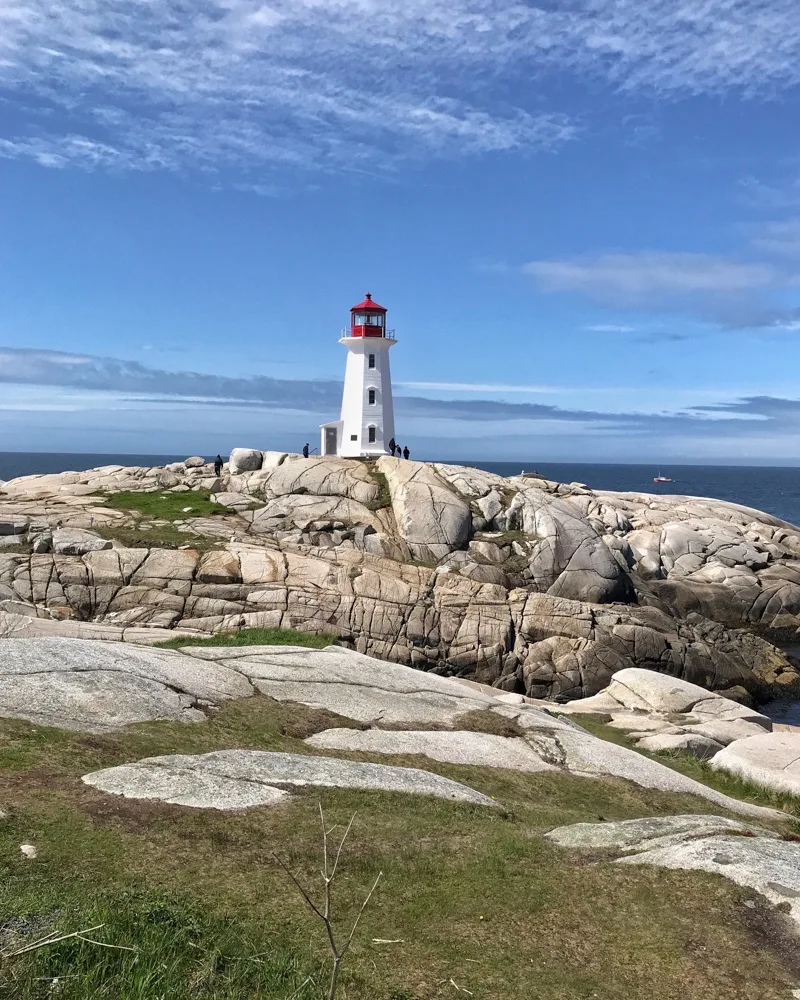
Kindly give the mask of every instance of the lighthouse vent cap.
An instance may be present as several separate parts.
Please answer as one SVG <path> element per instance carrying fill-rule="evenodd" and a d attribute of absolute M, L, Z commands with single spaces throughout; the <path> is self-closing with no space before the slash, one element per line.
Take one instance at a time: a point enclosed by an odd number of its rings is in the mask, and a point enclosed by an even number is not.
<path fill-rule="evenodd" d="M 380 312 L 386 313 L 387 309 L 373 300 L 371 293 L 367 293 L 364 301 L 352 307 L 350 312 L 359 312 L 363 311 Z"/>

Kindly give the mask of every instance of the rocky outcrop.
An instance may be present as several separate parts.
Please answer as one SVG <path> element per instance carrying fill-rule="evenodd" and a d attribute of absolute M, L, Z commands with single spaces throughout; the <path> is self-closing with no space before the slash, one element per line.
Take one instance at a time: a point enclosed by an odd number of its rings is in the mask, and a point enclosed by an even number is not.
<path fill-rule="evenodd" d="M 766 788 L 795 795 L 800 795 L 800 731 L 760 733 L 738 740 L 716 754 L 710 763 L 713 768 L 733 774 Z"/>
<path fill-rule="evenodd" d="M 443 673 L 469 675 L 508 691 L 565 701 L 602 691 L 617 670 L 642 666 L 710 689 L 782 687 L 798 680 L 798 670 L 782 652 L 752 632 L 800 627 L 800 531 L 772 517 L 736 505 L 701 499 L 593 492 L 587 486 L 520 477 L 506 479 L 480 470 L 383 458 L 375 463 L 236 449 L 219 479 L 210 465 L 185 462 L 154 469 L 117 467 L 11 480 L 0 495 L 0 537 L 13 540 L 0 548 L 0 612 L 102 625 L 119 634 L 151 627 L 207 632 L 243 626 L 288 627 L 331 632 L 360 650 L 396 662 Z M 169 521 L 108 507 L 104 497 L 119 491 L 167 494 L 206 490 L 224 515 Z"/>
<path fill-rule="evenodd" d="M 568 773 L 584 777 L 619 777 L 644 787 L 698 796 L 743 815 L 774 819 L 782 814 L 728 797 L 629 749 L 606 742 L 524 701 L 510 702 L 464 683 L 363 656 L 337 646 L 321 650 L 293 647 L 186 647 L 178 651 L 69 639 L 12 639 L 0 639 L 0 715 L 76 731 L 104 732 L 149 719 L 202 724 L 208 712 L 228 700 L 262 694 L 273 699 L 328 711 L 354 723 L 352 727 L 323 732 L 309 740 L 309 748 L 410 754 L 434 760 L 531 772 Z M 319 757 L 282 761 L 279 755 L 232 751 L 189 758 L 168 757 L 130 763 L 86 778 L 96 787 L 115 793 L 214 808 L 235 808 L 275 801 L 271 791 L 258 787 L 255 802 L 247 798 L 246 781 L 269 787 L 307 783 L 323 786 L 381 788 L 439 794 L 430 784 L 437 776 L 409 771 L 387 784 L 390 769 Z M 477 714 L 521 735 L 503 736 L 469 731 Z M 470 789 L 459 785 L 466 801 L 488 803 Z M 438 787 L 449 798 L 453 784 Z M 358 777 L 370 771 L 367 785 Z"/>
<path fill-rule="evenodd" d="M 577 700 L 554 709 L 562 714 L 600 714 L 609 716 L 611 726 L 628 732 L 641 748 L 656 751 L 681 750 L 702 758 L 711 758 L 724 747 L 741 740 L 771 732 L 773 723 L 764 715 L 744 705 L 712 693 L 704 688 L 670 676 L 648 670 L 629 668 L 616 673 L 608 687 L 593 697 Z"/>
<path fill-rule="evenodd" d="M 469 505 L 453 490 L 448 488 L 438 477 L 432 467 L 419 463 L 386 457 L 378 459 L 377 468 L 386 477 L 391 495 L 393 509 L 399 534 L 416 559 L 436 561 L 465 546 L 470 536 L 471 515 Z"/>

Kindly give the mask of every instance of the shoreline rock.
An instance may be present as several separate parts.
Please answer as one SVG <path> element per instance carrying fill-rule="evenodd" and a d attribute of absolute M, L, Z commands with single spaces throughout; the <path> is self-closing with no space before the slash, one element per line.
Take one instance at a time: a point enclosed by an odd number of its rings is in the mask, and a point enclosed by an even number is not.
<path fill-rule="evenodd" d="M 20 540 L 0 550 L 0 609 L 30 616 L 25 634 L 32 634 L 48 620 L 107 627 L 133 636 L 146 627 L 208 632 L 245 627 L 278 627 L 330 632 L 362 652 L 426 670 L 470 677 L 509 692 L 564 701 L 596 694 L 623 668 L 638 667 L 673 675 L 708 689 L 742 688 L 763 698 L 800 683 L 798 664 L 753 631 L 800 629 L 800 530 L 768 515 L 720 500 L 594 491 L 582 485 L 498 476 L 475 469 L 382 458 L 375 464 L 236 448 L 220 479 L 209 465 L 176 463 L 168 469 L 120 467 L 20 478 L 6 483 L 0 496 L 0 534 Z M 159 520 L 109 508 L 102 503 L 106 493 L 156 490 L 211 490 L 229 514 L 169 522 L 170 532 L 185 535 L 185 545 L 128 547 L 113 539 L 116 529 L 158 537 Z M 85 545 L 60 551 L 63 532 L 88 532 Z M 381 492 L 383 475 L 391 504 Z"/>

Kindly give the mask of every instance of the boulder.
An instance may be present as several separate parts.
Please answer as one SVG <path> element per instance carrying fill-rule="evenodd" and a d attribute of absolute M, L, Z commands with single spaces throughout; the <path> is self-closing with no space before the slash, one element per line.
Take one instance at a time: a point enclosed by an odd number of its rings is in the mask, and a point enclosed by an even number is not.
<path fill-rule="evenodd" d="M 672 734 L 663 733 L 650 736 L 645 736 L 637 741 L 637 746 L 643 749 L 655 752 L 662 752 L 679 751 L 704 760 L 709 760 L 722 748 L 722 744 L 707 736 L 692 732 Z"/>
<path fill-rule="evenodd" d="M 51 548 L 57 555 L 68 555 L 79 556 L 112 548 L 112 542 L 90 531 L 76 528 L 56 528 L 52 534 Z"/>
<path fill-rule="evenodd" d="M 282 497 L 292 494 L 306 494 L 317 498 L 331 496 L 345 497 L 361 504 L 369 504 L 377 499 L 379 488 L 365 464 L 353 460 L 325 457 L 317 457 L 306 460 L 284 461 L 263 478 L 262 487 L 267 497 Z"/>
<path fill-rule="evenodd" d="M 260 450 L 240 448 L 234 448 L 230 454 L 228 466 L 231 474 L 236 475 L 261 469 L 263 461 L 263 454 Z"/>
<path fill-rule="evenodd" d="M 516 494 L 507 510 L 507 527 L 520 529 L 533 538 L 529 565 L 532 581 L 537 590 L 559 597 L 599 603 L 630 600 L 633 593 L 631 582 L 594 528 L 577 514 L 573 506 L 564 500 L 554 498 L 539 489 L 530 487 Z"/>
<path fill-rule="evenodd" d="M 122 765 L 84 775 L 84 783 L 105 792 L 131 798 L 157 800 L 190 807 L 229 810 L 277 804 L 287 797 L 286 788 L 331 787 L 427 795 L 494 808 L 499 805 L 494 800 L 462 784 L 426 771 L 313 756 L 246 750 L 225 750 L 201 755 L 177 755 L 148 758 L 133 764 Z"/>
<path fill-rule="evenodd" d="M 245 510 L 253 504 L 253 497 L 245 494 L 234 492 L 220 492 L 211 495 L 212 501 L 229 508 L 240 510 Z"/>
<path fill-rule="evenodd" d="M 711 761 L 712 768 L 739 776 L 756 784 L 778 791 L 800 795 L 800 731 L 782 731 L 761 734 L 738 740 L 721 750 Z"/>
<path fill-rule="evenodd" d="M 416 559 L 437 561 L 465 545 L 468 539 L 471 526 L 471 512 L 468 504 L 442 481 L 430 466 L 422 463 L 383 456 L 378 460 L 377 469 L 386 476 L 399 533 Z"/>
<path fill-rule="evenodd" d="M 193 457 L 186 458 L 183 463 L 186 469 L 202 468 L 206 464 L 206 460 L 199 456 L 191 456 Z"/>
<path fill-rule="evenodd" d="M 628 668 L 616 672 L 607 688 L 593 697 L 577 700 L 556 709 L 560 714 L 599 713 L 612 716 L 609 725 L 631 733 L 638 746 L 651 751 L 681 750 L 702 758 L 709 758 L 724 746 L 739 740 L 771 730 L 772 724 L 769 718 L 746 706 L 709 692 L 704 688 L 664 674 L 636 668 Z"/>

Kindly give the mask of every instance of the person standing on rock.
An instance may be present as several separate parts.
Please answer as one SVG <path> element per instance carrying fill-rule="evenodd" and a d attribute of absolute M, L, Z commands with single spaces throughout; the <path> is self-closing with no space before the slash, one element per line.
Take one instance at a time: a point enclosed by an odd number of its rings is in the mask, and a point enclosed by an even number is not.
<path fill-rule="evenodd" d="M 303 457 L 308 460 L 309 454 L 309 443 L 306 443 L 303 448 L 302 451 Z"/>
<path fill-rule="evenodd" d="M 397 446 L 394 438 L 392 437 L 388 444 L 389 449 L 392 457 L 394 457 Z"/>
<path fill-rule="evenodd" d="M 408 460 L 410 456 L 410 452 L 407 446 L 406 446 L 403 450 L 402 454 L 404 459 Z"/>
<path fill-rule="evenodd" d="M 217 478 L 221 475 L 224 463 L 222 457 L 218 454 L 214 462 L 214 473 Z"/>

